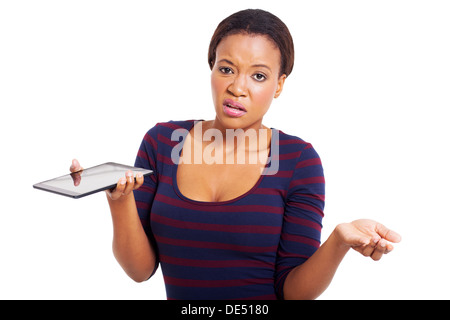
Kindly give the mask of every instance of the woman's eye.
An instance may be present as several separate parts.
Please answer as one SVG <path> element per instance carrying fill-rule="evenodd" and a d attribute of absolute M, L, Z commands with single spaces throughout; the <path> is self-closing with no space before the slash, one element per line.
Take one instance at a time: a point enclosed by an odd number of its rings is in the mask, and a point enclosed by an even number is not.
<path fill-rule="evenodd" d="M 258 81 L 261 82 L 265 80 L 266 78 L 266 76 L 260 73 L 258 73 L 254 75 L 253 74 L 253 78 Z"/>
<path fill-rule="evenodd" d="M 225 74 L 232 74 L 233 72 L 231 68 L 226 67 L 223 67 L 219 68 L 220 71 Z"/>

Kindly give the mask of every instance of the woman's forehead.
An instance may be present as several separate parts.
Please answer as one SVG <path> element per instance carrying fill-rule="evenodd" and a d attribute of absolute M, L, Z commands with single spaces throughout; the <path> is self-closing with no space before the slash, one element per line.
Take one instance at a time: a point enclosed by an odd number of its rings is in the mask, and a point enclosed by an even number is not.
<path fill-rule="evenodd" d="M 273 66 L 280 63 L 280 54 L 279 50 L 273 42 L 268 37 L 263 35 L 235 34 L 224 37 L 219 44 L 216 51 L 216 61 L 220 61 L 222 59 L 236 59 L 235 63 L 269 64 Z"/>

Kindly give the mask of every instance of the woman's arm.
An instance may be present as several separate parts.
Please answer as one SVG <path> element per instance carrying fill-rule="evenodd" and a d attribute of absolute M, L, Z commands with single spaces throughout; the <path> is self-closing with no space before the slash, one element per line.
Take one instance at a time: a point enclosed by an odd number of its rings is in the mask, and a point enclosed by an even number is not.
<path fill-rule="evenodd" d="M 113 200 L 111 193 L 107 196 L 113 223 L 113 252 L 116 259 L 130 278 L 137 282 L 141 282 L 146 280 L 150 277 L 154 270 L 156 261 L 156 255 L 143 228 L 139 218 L 133 193 L 132 182 L 127 182 L 125 186 L 119 183 L 112 194 L 121 192 L 122 187 L 126 190 L 119 199 Z M 127 190 L 129 187 L 131 191 Z"/>
<path fill-rule="evenodd" d="M 142 174 L 138 173 L 135 180 L 132 172 L 128 171 L 125 177 L 120 179 L 115 189 L 106 191 L 108 202 L 110 207 L 113 225 L 113 252 L 116 259 L 130 278 L 137 282 L 141 282 L 147 280 L 151 275 L 154 270 L 156 261 L 156 255 L 143 228 L 139 217 L 133 192 L 143 184 L 144 180 Z M 83 170 L 78 161 L 74 159 L 70 168 L 70 172 L 77 172 Z"/>
<path fill-rule="evenodd" d="M 373 260 L 377 260 L 381 259 L 382 255 L 388 253 L 393 250 L 393 246 L 388 241 L 396 243 L 401 241 L 401 237 L 396 233 L 388 229 L 381 224 L 371 220 L 361 219 L 353 222 L 338 225 L 327 240 L 307 261 L 292 270 L 287 277 L 283 287 L 285 299 L 315 299 L 328 287 L 340 263 L 351 247 L 365 256 L 370 256 Z"/>

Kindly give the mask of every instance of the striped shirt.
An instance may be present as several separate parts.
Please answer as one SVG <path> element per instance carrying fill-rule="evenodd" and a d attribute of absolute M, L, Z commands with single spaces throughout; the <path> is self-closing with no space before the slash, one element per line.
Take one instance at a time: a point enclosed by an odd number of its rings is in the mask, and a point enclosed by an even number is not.
<path fill-rule="evenodd" d="M 220 202 L 203 202 L 190 199 L 182 195 L 177 185 L 177 164 L 172 161 L 172 149 L 183 141 L 183 137 L 176 141 L 171 140 L 174 130 L 183 128 L 186 133 L 193 128 L 195 120 L 159 123 L 146 133 L 138 151 L 135 166 L 154 170 L 154 174 L 145 178 L 143 186 L 134 192 L 139 215 L 144 229 L 156 250 L 158 259 L 155 269 L 161 264 L 168 299 L 283 299 L 283 287 L 286 277 L 291 270 L 306 261 L 320 246 L 325 190 L 323 171 L 320 158 L 311 145 L 298 138 L 273 129 L 269 160 L 278 160 L 278 169 L 270 174 L 263 174 L 251 190 L 232 200 Z M 279 139 L 273 139 L 275 132 Z"/>

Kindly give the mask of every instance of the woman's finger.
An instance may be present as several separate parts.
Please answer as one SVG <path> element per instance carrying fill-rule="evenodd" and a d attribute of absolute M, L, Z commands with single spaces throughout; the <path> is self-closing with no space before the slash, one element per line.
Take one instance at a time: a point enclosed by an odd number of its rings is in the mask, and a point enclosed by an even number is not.
<path fill-rule="evenodd" d="M 387 244 L 386 240 L 382 239 L 378 242 L 378 243 L 376 247 L 371 255 L 371 258 L 375 261 L 379 261 L 386 252 L 387 248 Z"/>
<path fill-rule="evenodd" d="M 134 186 L 134 190 L 136 190 L 140 188 L 144 182 L 144 178 L 142 173 L 140 172 L 139 171 L 136 175 L 135 183 Z"/>
<path fill-rule="evenodd" d="M 369 241 L 371 242 L 367 245 L 360 251 L 363 256 L 367 257 L 372 256 L 372 255 L 374 251 L 377 246 L 377 242 L 380 242 L 373 238 Z"/>
<path fill-rule="evenodd" d="M 392 244 L 388 243 L 387 242 L 385 254 L 387 254 L 391 252 L 394 248 L 394 246 Z"/>
<path fill-rule="evenodd" d="M 401 240 L 401 236 L 397 233 L 394 231 L 389 229 L 382 224 L 380 223 L 378 223 L 375 229 L 378 234 L 385 239 L 391 242 L 396 243 L 400 242 Z"/>
<path fill-rule="evenodd" d="M 129 171 L 126 172 L 126 185 L 122 193 L 122 195 L 128 195 L 132 190 L 133 192 L 134 186 L 134 177 L 133 172 L 129 170 Z"/>
<path fill-rule="evenodd" d="M 83 170 L 83 169 L 77 159 L 73 159 L 72 162 L 71 166 L 70 167 L 70 171 L 71 173 L 78 172 L 82 170 Z"/>
<path fill-rule="evenodd" d="M 120 178 L 116 186 L 113 190 L 108 190 L 106 191 L 108 195 L 112 200 L 116 200 L 121 197 L 125 189 L 127 181 L 126 182 L 126 178 Z"/>

